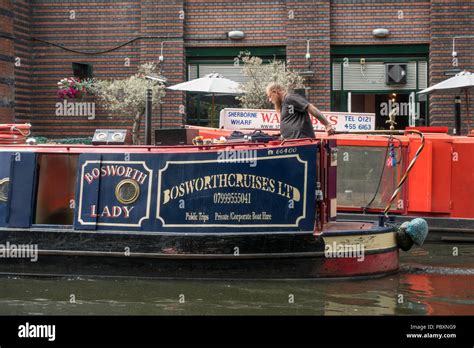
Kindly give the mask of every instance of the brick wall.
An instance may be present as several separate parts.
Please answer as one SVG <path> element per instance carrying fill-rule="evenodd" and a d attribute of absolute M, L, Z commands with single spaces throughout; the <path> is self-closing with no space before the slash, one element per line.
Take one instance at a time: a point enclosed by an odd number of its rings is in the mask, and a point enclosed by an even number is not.
<path fill-rule="evenodd" d="M 474 35 L 474 1 L 470 0 L 451 1 L 441 0 L 432 0 L 430 21 L 431 29 L 430 62 L 430 72 L 429 79 L 430 85 L 437 83 L 449 77 L 444 74 L 446 70 L 453 69 L 452 60 L 452 48 L 454 36 L 470 36 Z M 453 104 L 454 94 L 442 93 L 437 93 L 430 96 L 430 116 L 432 125 L 444 125 L 449 126 L 451 130 L 454 125 L 454 108 Z M 459 68 L 474 72 L 474 38 L 460 38 L 455 41 L 455 47 L 458 54 Z M 464 135 L 467 131 L 467 118 L 466 102 L 464 94 L 461 97 L 462 107 L 462 128 Z M 471 93 L 470 113 L 469 117 L 474 127 L 474 93 Z"/>
<path fill-rule="evenodd" d="M 331 44 L 356 44 L 425 43 L 429 43 L 430 37 L 430 0 L 396 0 L 392 1 L 380 0 L 331 0 Z M 372 31 L 377 28 L 385 28 L 390 31 L 390 35 L 386 38 L 373 38 Z"/>
<path fill-rule="evenodd" d="M 186 45 L 190 47 L 195 46 L 250 46 L 255 45 L 264 46 L 285 44 L 285 30 L 284 25 L 286 17 L 284 0 L 244 1 L 214 0 L 185 0 L 185 7 L 186 18 L 184 30 Z M 233 30 L 239 30 L 244 31 L 246 35 L 244 39 L 235 42 L 227 38 L 227 33 Z"/>
<path fill-rule="evenodd" d="M 140 47 L 140 58 L 142 62 L 151 61 L 157 62 L 161 53 L 162 46 L 163 50 L 162 74 L 167 78 L 170 85 L 176 84 L 182 82 L 185 75 L 185 60 L 183 34 L 184 18 L 185 18 L 183 0 L 163 0 L 161 1 L 141 1 L 141 34 L 145 36 L 157 36 L 162 37 L 157 39 L 142 40 Z M 184 92 L 167 91 L 166 96 L 163 100 L 162 111 L 162 123 L 164 127 L 180 126 L 182 123 L 182 114 L 180 114 L 180 106 L 184 104 Z M 153 111 L 153 116 L 152 121 L 154 128 L 158 128 L 160 124 L 160 108 L 156 107 Z"/>
<path fill-rule="evenodd" d="M 37 1 L 32 4 L 31 13 L 34 58 L 32 66 L 31 120 L 35 134 L 53 137 L 72 136 L 90 136 L 96 128 L 124 125 L 130 124 L 128 115 L 110 114 L 97 106 L 95 119 L 89 120 L 83 116 L 55 116 L 55 104 L 60 100 L 56 97 L 57 83 L 61 78 L 73 76 L 72 67 L 73 62 L 93 64 L 94 76 L 98 78 L 124 78 L 134 73 L 139 63 L 140 46 L 135 42 L 110 52 L 101 54 L 83 54 L 71 51 L 88 52 L 105 51 L 127 41 L 140 34 L 140 1 L 110 1 L 98 0 L 94 2 L 68 1 Z M 53 44 L 59 45 L 68 49 L 53 46 Z M 126 64 L 128 58 L 131 64 Z"/>
<path fill-rule="evenodd" d="M 23 1 L 0 1 L 1 33 L 15 33 L 15 43 L 0 35 L 0 46 L 3 52 L 0 56 L 0 114 L 6 121 L 11 117 L 14 101 L 17 122 L 32 122 L 36 134 L 55 137 L 91 135 L 94 129 L 105 127 L 131 127 L 130 115 L 114 114 L 97 107 L 95 120 L 55 115 L 56 84 L 63 77 L 72 76 L 71 62 L 93 63 L 95 78 L 125 78 L 133 74 L 140 63 L 151 60 L 157 61 L 162 49 L 164 58 L 162 68 L 171 85 L 185 80 L 185 47 L 286 46 L 290 66 L 298 70 L 307 70 L 306 51 L 308 39 L 311 55 L 309 69 L 315 73 L 307 78 L 310 101 L 326 111 L 330 108 L 330 45 L 430 43 L 430 85 L 446 78 L 443 71 L 451 68 L 452 36 L 473 34 L 474 1 L 468 0 L 451 1 L 437 0 L 323 0 L 264 0 L 256 1 L 212 0 L 138 0 L 122 1 L 100 0 L 90 1 L 22 0 Z M 433 125 L 452 124 L 452 95 L 435 95 L 431 97 L 430 111 Z M 167 92 L 163 107 L 164 126 L 176 126 L 181 124 L 180 106 L 184 104 L 184 92 Z M 473 71 L 473 39 L 458 39 L 459 67 Z M 140 38 L 120 48 L 100 54 L 83 54 L 52 45 L 54 44 L 74 50 L 92 52 L 104 51 L 138 37 Z M 388 28 L 392 34 L 386 39 L 373 39 L 372 30 L 378 27 Z M 230 30 L 243 30 L 247 35 L 242 41 L 232 41 L 225 36 Z M 154 128 L 158 127 L 160 113 L 158 107 L 153 114 Z M 14 57 L 21 57 L 21 65 L 13 70 Z M 15 96 L 12 89 L 13 75 L 15 79 Z"/>
<path fill-rule="evenodd" d="M 107 79 L 128 77 L 136 72 L 138 65 L 151 60 L 157 62 L 163 41 L 163 54 L 165 59 L 162 65 L 164 75 L 173 83 L 181 82 L 184 75 L 183 19 L 179 18 L 183 5 L 182 0 L 170 1 L 118 1 L 98 0 L 93 2 L 75 1 L 45 1 L 37 0 L 28 7 L 28 2 L 15 2 L 15 32 L 17 36 L 15 47 L 17 55 L 22 57 L 22 66 L 16 68 L 16 88 L 18 92 L 16 114 L 17 122 L 32 122 L 34 134 L 52 137 L 79 136 L 91 136 L 96 128 L 131 127 L 131 115 L 109 112 L 96 102 L 96 117 L 92 121 L 83 116 L 55 116 L 55 104 L 60 100 L 56 97 L 57 83 L 61 78 L 73 76 L 72 62 L 93 64 L 94 77 Z M 167 94 L 163 104 L 164 126 L 170 126 L 180 124 L 179 106 L 184 103 L 183 93 L 173 92 Z M 159 107 L 153 113 L 153 122 L 158 125 Z M 117 49 L 113 48 L 134 39 L 134 41 Z M 86 101 L 94 102 L 94 98 L 86 98 Z"/>
<path fill-rule="evenodd" d="M 14 70 L 13 66 L 14 56 L 14 43 L 13 36 L 14 32 L 13 27 L 13 6 L 11 1 L 1 0 L 0 3 L 0 123 L 11 123 L 14 118 L 14 90 L 13 86 L 14 82 Z"/>
<path fill-rule="evenodd" d="M 15 93 L 15 119 L 17 123 L 29 122 L 31 117 L 31 88 L 30 90 L 31 82 L 32 47 L 31 40 L 31 24 L 30 26 L 31 16 L 30 5 L 28 1 L 14 1 L 14 25 L 15 41 L 14 45 L 15 55 L 14 73 L 15 81 L 14 85 Z"/>
<path fill-rule="evenodd" d="M 315 74 L 306 78 L 306 86 L 310 88 L 308 92 L 308 97 L 309 101 L 315 104 L 321 110 L 330 110 L 330 6 L 329 1 L 300 0 L 298 1 L 287 1 L 287 17 L 286 24 L 287 46 L 287 58 L 290 62 L 291 67 L 301 71 L 308 70 L 306 58 L 305 57 L 307 49 L 307 40 L 310 40 L 309 44 L 311 57 L 309 61 L 310 63 L 310 70 Z"/>

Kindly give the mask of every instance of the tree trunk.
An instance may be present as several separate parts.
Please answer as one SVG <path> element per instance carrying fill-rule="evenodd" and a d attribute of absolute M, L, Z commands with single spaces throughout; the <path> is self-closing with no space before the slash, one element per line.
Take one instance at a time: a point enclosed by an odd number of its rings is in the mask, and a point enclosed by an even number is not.
<path fill-rule="evenodd" d="M 144 111 L 138 111 L 133 119 L 132 134 L 132 139 L 133 145 L 139 145 L 140 129 L 140 125 L 143 114 L 144 116 Z"/>

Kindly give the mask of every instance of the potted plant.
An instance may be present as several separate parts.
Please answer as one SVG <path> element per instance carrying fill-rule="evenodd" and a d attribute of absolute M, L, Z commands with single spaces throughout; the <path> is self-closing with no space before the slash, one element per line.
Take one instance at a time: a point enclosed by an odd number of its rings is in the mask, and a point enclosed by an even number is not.
<path fill-rule="evenodd" d="M 82 80 L 78 78 L 74 77 L 67 77 L 69 78 L 64 78 L 58 82 L 57 96 L 62 99 L 82 99 L 82 97 L 91 91 L 93 81 L 90 79 L 86 79 Z"/>

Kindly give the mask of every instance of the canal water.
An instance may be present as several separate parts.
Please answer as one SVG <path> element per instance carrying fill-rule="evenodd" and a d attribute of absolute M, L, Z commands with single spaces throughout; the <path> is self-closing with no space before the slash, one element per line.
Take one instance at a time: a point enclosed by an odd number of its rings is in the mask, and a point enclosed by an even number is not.
<path fill-rule="evenodd" d="M 397 274 L 377 279 L 365 280 L 323 281 L 319 280 L 277 281 L 192 281 L 154 280 L 115 278 L 80 278 L 42 279 L 11 277 L 0 277 L 0 315 L 193 315 L 426 315 L 474 315 L 474 244 L 462 244 L 432 243 L 405 253 L 401 252 L 401 271 Z"/>

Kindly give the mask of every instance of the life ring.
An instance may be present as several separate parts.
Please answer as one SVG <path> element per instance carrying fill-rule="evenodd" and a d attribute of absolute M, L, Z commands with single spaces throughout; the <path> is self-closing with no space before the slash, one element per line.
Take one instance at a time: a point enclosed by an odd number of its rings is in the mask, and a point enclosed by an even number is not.
<path fill-rule="evenodd" d="M 30 130 L 31 128 L 31 124 L 0 124 L 0 144 L 25 144 L 27 137 L 31 134 Z"/>

